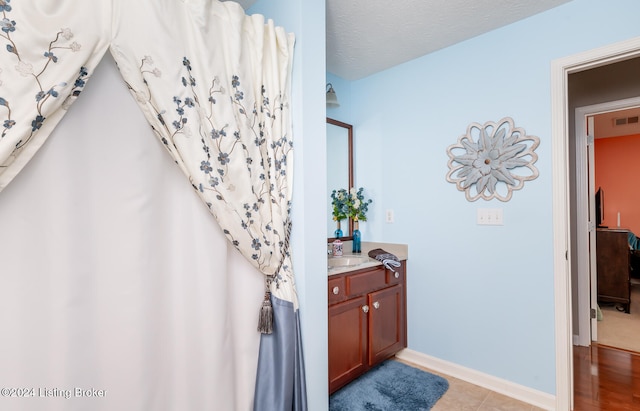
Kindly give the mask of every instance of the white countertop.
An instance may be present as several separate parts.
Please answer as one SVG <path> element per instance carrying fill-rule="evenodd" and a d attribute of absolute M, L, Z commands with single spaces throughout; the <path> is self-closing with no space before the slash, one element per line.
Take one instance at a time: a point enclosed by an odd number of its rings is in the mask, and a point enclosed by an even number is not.
<path fill-rule="evenodd" d="M 408 260 L 408 245 L 404 244 L 369 242 L 361 242 L 361 248 L 362 252 L 358 254 L 354 254 L 351 252 L 352 248 L 352 241 L 344 241 L 343 244 L 344 255 L 358 255 L 368 257 L 369 251 L 380 248 L 387 252 L 391 253 L 397 256 L 399 260 Z M 371 258 L 369 258 L 367 262 L 356 266 L 328 268 L 328 276 L 375 266 L 383 264 L 379 261 Z M 341 258 L 339 257 L 328 257 L 331 258 Z"/>

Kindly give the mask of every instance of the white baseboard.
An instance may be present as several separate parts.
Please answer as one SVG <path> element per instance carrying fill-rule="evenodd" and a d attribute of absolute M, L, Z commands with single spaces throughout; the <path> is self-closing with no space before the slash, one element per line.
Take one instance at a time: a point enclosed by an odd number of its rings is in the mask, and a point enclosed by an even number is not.
<path fill-rule="evenodd" d="M 437 358 L 409 349 L 405 349 L 395 355 L 398 358 L 432 370 L 470 383 L 516 399 L 546 410 L 554 411 L 556 406 L 556 396 L 536 390 L 505 380 Z"/>

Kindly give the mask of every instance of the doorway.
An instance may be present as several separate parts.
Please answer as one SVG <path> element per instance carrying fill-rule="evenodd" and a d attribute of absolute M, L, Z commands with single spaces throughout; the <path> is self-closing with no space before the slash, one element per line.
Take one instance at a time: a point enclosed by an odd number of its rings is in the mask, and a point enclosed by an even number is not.
<path fill-rule="evenodd" d="M 571 149 L 570 136 L 575 135 L 573 107 L 589 105 L 580 103 L 570 91 L 570 75 L 583 73 L 601 67 L 637 58 L 640 54 L 640 37 L 630 40 L 553 61 L 551 83 L 552 94 L 553 204 L 554 278 L 555 302 L 556 368 L 556 409 L 561 410 L 571 409 L 573 404 L 573 330 L 574 306 L 571 302 L 578 297 L 573 291 L 573 285 L 577 285 L 577 275 L 573 275 L 578 265 L 571 262 L 577 260 L 576 235 L 576 213 L 572 211 L 575 207 L 576 198 L 575 191 L 575 151 Z M 615 100 L 603 98 L 599 101 Z"/>
<path fill-rule="evenodd" d="M 575 108 L 575 164 L 576 174 L 575 183 L 576 199 L 575 204 L 576 222 L 577 274 L 577 301 L 573 302 L 574 308 L 577 304 L 577 328 L 574 321 L 574 331 L 573 340 L 575 345 L 588 346 L 594 341 L 598 341 L 598 316 L 593 314 L 598 312 L 597 301 L 596 247 L 596 226 L 595 203 L 596 186 L 594 180 L 594 153 L 595 139 L 602 137 L 613 137 L 639 133 L 637 127 L 625 124 L 620 126 L 615 130 L 614 120 L 633 109 L 640 107 L 640 97 L 631 98 Z M 599 123 L 612 122 L 611 127 L 604 129 L 595 126 L 594 118 L 598 118 Z M 622 113 L 618 117 L 615 113 Z M 603 129 L 597 133 L 597 129 Z"/>

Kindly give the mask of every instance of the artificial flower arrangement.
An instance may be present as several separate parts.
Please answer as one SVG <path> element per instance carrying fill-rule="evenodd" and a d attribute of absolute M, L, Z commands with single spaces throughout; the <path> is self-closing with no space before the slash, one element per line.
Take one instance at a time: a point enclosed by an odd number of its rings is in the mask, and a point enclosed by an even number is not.
<path fill-rule="evenodd" d="M 333 221 L 339 221 L 350 217 L 354 221 L 366 221 L 366 214 L 368 210 L 368 206 L 372 203 L 372 199 L 365 199 L 363 192 L 363 188 L 356 189 L 352 187 L 349 191 L 343 189 L 335 190 L 331 193 L 333 212 Z"/>
<path fill-rule="evenodd" d="M 333 190 L 331 195 L 332 201 L 332 210 L 333 220 L 338 222 L 347 218 L 348 208 L 346 202 L 348 196 L 348 192 L 344 189 L 340 189 L 338 190 Z"/>

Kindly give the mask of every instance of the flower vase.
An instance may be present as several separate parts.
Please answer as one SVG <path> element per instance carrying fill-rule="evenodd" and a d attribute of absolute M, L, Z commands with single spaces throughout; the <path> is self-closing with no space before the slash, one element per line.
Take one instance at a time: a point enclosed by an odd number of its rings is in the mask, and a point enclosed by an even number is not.
<path fill-rule="evenodd" d="M 356 221 L 354 221 L 354 227 L 352 245 L 353 245 L 352 252 L 355 253 L 361 253 L 361 233 L 359 229 L 359 223 L 356 219 Z"/>
<path fill-rule="evenodd" d="M 340 220 L 337 220 L 337 228 L 334 233 L 334 237 L 337 238 L 341 238 L 343 235 L 343 233 L 341 229 L 341 225 Z"/>

